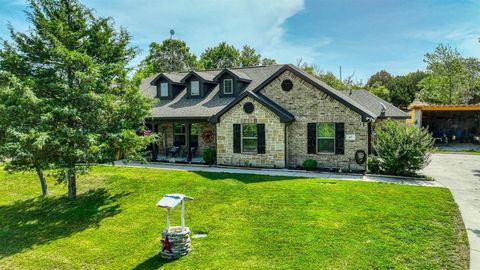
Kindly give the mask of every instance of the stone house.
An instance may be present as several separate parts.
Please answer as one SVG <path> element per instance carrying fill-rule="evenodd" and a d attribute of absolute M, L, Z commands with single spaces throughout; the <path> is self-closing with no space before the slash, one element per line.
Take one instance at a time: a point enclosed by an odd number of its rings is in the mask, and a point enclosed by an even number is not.
<path fill-rule="evenodd" d="M 156 100 L 151 110 L 151 116 L 145 120 L 150 131 L 160 134 L 159 142 L 150 147 L 153 159 L 169 161 L 202 162 L 202 153 L 208 146 L 216 151 L 217 164 L 223 165 L 281 168 L 294 168 L 302 165 L 306 159 L 315 159 L 321 168 L 364 171 L 366 167 L 366 157 L 371 149 L 372 123 L 386 118 L 407 119 L 408 115 L 396 107 L 364 90 L 342 91 L 336 90 L 304 71 L 292 65 L 274 65 L 201 71 L 163 73 L 144 79 L 140 88 L 144 95 Z"/>

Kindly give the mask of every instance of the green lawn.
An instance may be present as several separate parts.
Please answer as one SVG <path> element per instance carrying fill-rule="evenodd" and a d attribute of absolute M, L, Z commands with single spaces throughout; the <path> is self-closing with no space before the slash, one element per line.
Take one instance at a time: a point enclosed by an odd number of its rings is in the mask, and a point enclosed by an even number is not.
<path fill-rule="evenodd" d="M 0 171 L 0 269 L 158 269 L 322 269 L 466 269 L 468 264 L 468 245 L 464 228 L 456 205 L 448 189 L 406 186 L 389 184 L 313 179 L 298 179 L 264 176 L 184 172 L 99 166 L 88 175 L 79 177 L 79 198 L 72 202 L 65 199 L 65 187 L 49 181 L 51 194 L 47 199 L 38 197 L 40 187 L 34 174 L 7 174 Z M 160 260 L 156 255 L 159 249 L 159 236 L 165 224 L 166 210 L 154 207 L 164 193 L 184 193 L 195 198 L 194 202 L 187 202 L 186 221 L 194 233 L 207 232 L 209 237 L 192 240 L 193 250 L 189 255 L 175 261 Z M 174 223 L 178 222 L 179 211 L 174 211 Z"/>

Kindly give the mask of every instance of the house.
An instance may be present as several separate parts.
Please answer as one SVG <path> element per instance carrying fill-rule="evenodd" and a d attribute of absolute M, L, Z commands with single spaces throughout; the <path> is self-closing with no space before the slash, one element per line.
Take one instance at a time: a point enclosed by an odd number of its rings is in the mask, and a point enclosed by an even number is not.
<path fill-rule="evenodd" d="M 210 146 L 216 150 L 217 164 L 226 165 L 283 168 L 301 166 L 306 159 L 318 160 L 319 167 L 329 169 L 344 169 L 364 171 L 366 167 L 365 158 L 371 147 L 372 122 L 387 118 L 404 119 L 410 118 L 407 114 L 385 101 L 363 90 L 345 91 L 338 91 L 293 65 L 274 65 L 266 66 L 183 72 L 162 73 L 145 79 L 141 84 L 141 90 L 145 96 L 156 99 L 156 103 L 151 110 L 151 116 L 146 120 L 148 128 L 160 135 L 159 143 L 151 148 L 154 159 L 199 162 L 204 149 Z"/>
<path fill-rule="evenodd" d="M 409 122 L 416 127 L 423 127 L 428 129 L 436 140 L 436 141 L 445 143 L 450 142 L 471 142 L 480 143 L 480 104 L 449 104 L 451 105 L 428 104 L 417 100 L 408 106 L 410 117 Z"/>

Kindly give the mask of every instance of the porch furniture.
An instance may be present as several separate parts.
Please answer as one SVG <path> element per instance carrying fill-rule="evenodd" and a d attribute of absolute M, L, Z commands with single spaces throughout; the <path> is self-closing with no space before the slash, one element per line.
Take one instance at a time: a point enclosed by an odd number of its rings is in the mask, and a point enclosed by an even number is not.
<path fill-rule="evenodd" d="M 179 146 L 171 146 L 170 148 L 169 146 L 167 152 L 168 150 L 166 157 L 167 155 L 167 159 L 169 154 L 174 158 L 176 158 L 178 154 L 180 151 L 181 147 Z"/>

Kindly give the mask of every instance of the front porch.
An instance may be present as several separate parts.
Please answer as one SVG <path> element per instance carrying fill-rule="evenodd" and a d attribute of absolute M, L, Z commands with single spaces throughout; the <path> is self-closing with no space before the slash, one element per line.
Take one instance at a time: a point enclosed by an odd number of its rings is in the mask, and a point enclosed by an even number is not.
<path fill-rule="evenodd" d="M 157 119 L 146 123 L 146 127 L 153 133 L 158 135 L 158 139 L 156 143 L 152 143 L 147 150 L 147 159 L 151 161 L 166 162 L 197 163 L 204 163 L 203 158 L 203 151 L 207 148 L 215 146 L 215 125 L 205 121 L 191 120 L 165 121 Z"/>

